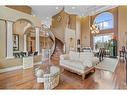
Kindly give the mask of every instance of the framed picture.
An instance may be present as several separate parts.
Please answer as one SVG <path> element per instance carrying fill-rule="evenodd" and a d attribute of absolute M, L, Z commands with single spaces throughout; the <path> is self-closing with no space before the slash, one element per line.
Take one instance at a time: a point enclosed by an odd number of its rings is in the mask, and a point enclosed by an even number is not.
<path fill-rule="evenodd" d="M 17 34 L 13 34 L 13 51 L 18 51 L 19 49 L 19 35 Z"/>

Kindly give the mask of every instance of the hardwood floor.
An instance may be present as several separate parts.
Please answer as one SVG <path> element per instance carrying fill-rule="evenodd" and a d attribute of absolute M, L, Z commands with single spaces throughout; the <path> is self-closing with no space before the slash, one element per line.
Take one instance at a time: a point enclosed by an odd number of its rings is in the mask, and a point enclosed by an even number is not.
<path fill-rule="evenodd" d="M 83 81 L 81 80 L 81 76 L 78 75 L 65 70 L 61 73 L 60 79 L 60 83 L 59 84 L 55 89 L 127 89 L 127 86 L 125 82 L 125 70 L 124 66 L 125 64 L 121 61 L 120 61 L 114 73 L 108 72 L 110 71 L 105 71 L 96 69 L 95 73 L 88 74 L 85 80 Z M 34 68 L 30 68 L 32 69 L 24 70 L 16 70 L 11 72 L 3 73 L 0 74 L 0 89 L 43 89 L 43 84 L 40 84 L 36 82 L 36 79 L 34 75 Z M 52 63 L 56 65 L 59 65 L 59 60 L 52 60 Z M 42 65 L 42 67 L 46 66 L 46 64 L 44 65 Z"/>

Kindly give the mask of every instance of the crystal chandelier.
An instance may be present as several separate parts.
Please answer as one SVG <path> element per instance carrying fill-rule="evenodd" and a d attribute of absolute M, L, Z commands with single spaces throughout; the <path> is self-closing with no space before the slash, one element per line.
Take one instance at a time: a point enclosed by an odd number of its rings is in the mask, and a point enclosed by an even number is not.
<path fill-rule="evenodd" d="M 95 24 L 93 24 L 90 28 L 90 30 L 92 34 L 96 34 L 99 33 L 99 29 L 97 25 Z"/>

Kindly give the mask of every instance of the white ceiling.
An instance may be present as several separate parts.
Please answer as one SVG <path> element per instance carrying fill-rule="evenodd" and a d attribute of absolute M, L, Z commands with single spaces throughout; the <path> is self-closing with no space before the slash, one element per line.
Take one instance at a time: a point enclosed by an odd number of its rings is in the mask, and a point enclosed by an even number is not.
<path fill-rule="evenodd" d="M 45 5 L 41 6 L 37 5 L 36 6 L 33 5 L 29 7 L 32 7 L 32 14 L 36 16 L 42 20 L 42 23 L 47 24 L 45 25 L 50 26 L 51 24 L 51 20 L 52 16 L 60 12 L 63 8 L 63 6 L 43 6 Z M 64 10 L 68 13 L 72 14 L 76 14 L 80 16 L 84 16 L 93 15 L 100 12 L 113 8 L 118 6 L 100 6 L 90 5 L 92 6 L 88 5 L 90 6 L 84 5 L 86 6 L 64 6 Z"/>
<path fill-rule="evenodd" d="M 51 24 L 51 20 L 52 16 L 58 13 L 62 10 L 63 7 L 61 6 L 57 7 L 59 6 L 31 6 L 33 11 L 32 14 L 36 16 L 43 21 L 41 22 L 45 24 L 48 26 L 52 25 Z M 57 8 L 58 8 L 58 9 L 57 10 Z"/>

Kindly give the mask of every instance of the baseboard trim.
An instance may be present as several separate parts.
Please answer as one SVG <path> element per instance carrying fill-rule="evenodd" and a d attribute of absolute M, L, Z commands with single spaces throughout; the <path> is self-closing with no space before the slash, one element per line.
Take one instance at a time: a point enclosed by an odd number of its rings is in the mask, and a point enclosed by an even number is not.
<path fill-rule="evenodd" d="M 34 65 L 38 65 L 43 63 L 41 62 L 38 62 L 34 63 Z"/>
<path fill-rule="evenodd" d="M 20 66 L 8 67 L 9 68 L 0 69 L 0 73 L 8 72 L 11 71 L 21 69 L 24 67 L 21 65 Z"/>
<path fill-rule="evenodd" d="M 3 73 L 16 70 L 23 69 L 23 65 L 18 65 L 20 66 L 15 66 L 2 69 L 0 69 L 0 73 Z M 34 65 L 43 64 L 41 62 L 37 62 L 35 63 L 34 64 Z"/>

